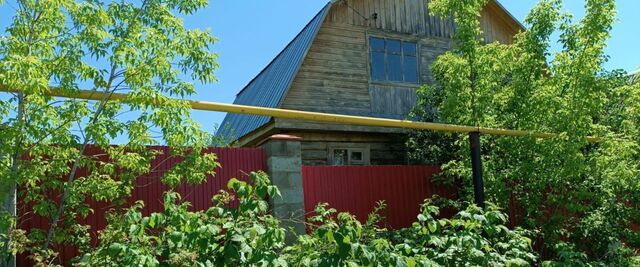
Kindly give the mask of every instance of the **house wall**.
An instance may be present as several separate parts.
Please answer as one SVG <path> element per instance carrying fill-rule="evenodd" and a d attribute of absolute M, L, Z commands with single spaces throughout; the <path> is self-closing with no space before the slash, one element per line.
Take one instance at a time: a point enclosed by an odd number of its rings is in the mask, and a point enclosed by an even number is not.
<path fill-rule="evenodd" d="M 510 14 L 506 13 L 503 8 L 499 6 L 496 2 L 492 1 L 482 10 L 480 20 L 481 28 L 483 31 L 484 37 L 483 35 L 484 41 L 488 43 L 497 42 L 508 44 L 513 42 L 513 38 L 521 29 L 521 25 L 518 25 L 516 21 L 512 18 Z"/>
<path fill-rule="evenodd" d="M 403 165 L 407 163 L 406 154 L 403 137 L 396 134 L 375 134 L 328 132 L 291 132 L 286 134 L 301 137 L 302 165 L 310 166 L 319 165 L 329 165 L 329 152 L 332 147 L 366 147 L 369 151 L 370 165 Z"/>
<path fill-rule="evenodd" d="M 429 84 L 433 82 L 430 67 L 436 58 L 452 48 L 453 44 L 451 37 L 454 30 L 452 19 L 443 19 L 430 15 L 426 0 L 346 0 L 334 4 L 323 24 L 288 92 L 282 103 L 281 108 L 320 112 L 404 119 L 416 102 L 416 90 L 419 84 Z M 370 77 L 370 63 L 368 41 L 369 36 L 383 37 L 415 42 L 419 45 L 418 58 L 419 83 L 415 84 L 396 83 L 372 81 Z M 509 43 L 512 29 L 507 27 L 506 19 L 490 4 L 483 13 L 482 26 L 487 29 L 485 36 L 486 41 L 498 40 Z M 377 20 L 370 19 L 372 13 L 377 13 Z"/>
<path fill-rule="evenodd" d="M 451 18 L 443 19 L 431 15 L 426 0 L 346 0 L 334 3 L 309 50 L 281 105 L 285 109 L 400 119 L 405 119 L 417 100 L 416 91 L 419 85 L 433 83 L 431 66 L 438 56 L 453 48 L 452 38 L 455 28 Z M 402 137 L 407 130 L 392 128 L 307 122 L 281 119 L 274 119 L 273 131 L 286 133 L 302 137 L 301 147 L 303 165 L 328 165 L 330 147 L 340 143 L 346 146 L 357 145 L 366 145 L 370 152 L 370 165 L 407 164 L 406 151 Z M 389 38 L 418 43 L 418 64 L 419 80 L 418 84 L 372 81 L 370 77 L 370 60 L 368 40 L 370 36 Z M 485 32 L 483 37 L 486 42 L 500 41 L 508 44 L 519 28 L 495 2 L 491 2 L 482 13 L 481 25 Z M 371 16 L 375 13 L 377 18 Z"/>
<path fill-rule="evenodd" d="M 290 109 L 356 115 L 398 118 L 404 118 L 415 103 L 417 84 L 407 84 L 370 81 L 369 71 L 369 55 L 367 41 L 369 35 L 414 41 L 419 44 L 419 62 L 420 84 L 432 82 L 430 66 L 437 57 L 451 48 L 451 43 L 450 39 L 431 37 L 410 36 L 357 26 L 325 22 L 310 49 L 282 105 L 283 108 Z"/>

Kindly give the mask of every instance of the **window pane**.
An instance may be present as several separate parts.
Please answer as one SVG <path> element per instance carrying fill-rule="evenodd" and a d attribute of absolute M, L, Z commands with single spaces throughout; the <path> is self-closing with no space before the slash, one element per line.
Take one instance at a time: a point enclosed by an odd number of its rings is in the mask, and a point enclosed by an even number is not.
<path fill-rule="evenodd" d="M 401 45 L 400 41 L 396 40 L 387 40 L 387 53 L 390 54 L 397 54 L 399 55 L 401 51 Z"/>
<path fill-rule="evenodd" d="M 372 80 L 381 81 L 385 80 L 386 79 L 385 74 L 385 63 L 384 59 L 385 57 L 384 53 L 378 52 L 372 52 L 371 55 L 371 76 Z"/>
<path fill-rule="evenodd" d="M 403 45 L 403 52 L 405 56 L 416 56 L 416 44 L 414 43 L 408 42 L 404 42 Z"/>
<path fill-rule="evenodd" d="M 372 37 L 370 37 L 369 41 L 370 43 L 371 51 L 375 51 L 384 52 L 384 39 Z"/>
<path fill-rule="evenodd" d="M 404 80 L 405 82 L 414 83 L 418 83 L 417 62 L 417 58 L 412 56 L 405 56 L 404 59 Z"/>
<path fill-rule="evenodd" d="M 361 151 L 352 151 L 351 154 L 351 160 L 354 161 L 362 161 L 363 159 L 363 155 Z"/>
<path fill-rule="evenodd" d="M 333 160 L 332 164 L 335 165 L 347 165 L 347 150 L 345 149 L 337 149 L 333 150 Z"/>
<path fill-rule="evenodd" d="M 402 81 L 403 79 L 402 75 L 401 62 L 401 56 L 397 55 L 388 55 L 388 64 L 387 68 L 388 76 L 388 80 L 393 81 Z"/>

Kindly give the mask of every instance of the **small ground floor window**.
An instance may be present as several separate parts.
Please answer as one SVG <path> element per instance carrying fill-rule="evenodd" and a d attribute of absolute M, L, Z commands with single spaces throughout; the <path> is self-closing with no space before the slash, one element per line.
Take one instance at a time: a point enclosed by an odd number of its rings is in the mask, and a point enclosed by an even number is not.
<path fill-rule="evenodd" d="M 328 161 L 330 165 L 338 166 L 345 165 L 370 165 L 369 149 L 368 145 L 346 144 L 337 144 L 329 147 L 329 156 Z"/>

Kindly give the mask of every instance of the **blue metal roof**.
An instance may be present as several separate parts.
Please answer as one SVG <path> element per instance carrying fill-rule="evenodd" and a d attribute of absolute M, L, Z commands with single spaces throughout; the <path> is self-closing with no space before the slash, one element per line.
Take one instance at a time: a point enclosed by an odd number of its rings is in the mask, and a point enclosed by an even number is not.
<path fill-rule="evenodd" d="M 234 104 L 248 105 L 277 108 L 282 102 L 302 63 L 304 58 L 320 28 L 332 3 L 328 3 L 276 57 L 251 81 L 237 94 Z M 272 118 L 267 116 L 247 115 L 228 113 L 225 117 L 216 134 L 228 141 L 234 141 L 242 137 L 268 123 Z"/>

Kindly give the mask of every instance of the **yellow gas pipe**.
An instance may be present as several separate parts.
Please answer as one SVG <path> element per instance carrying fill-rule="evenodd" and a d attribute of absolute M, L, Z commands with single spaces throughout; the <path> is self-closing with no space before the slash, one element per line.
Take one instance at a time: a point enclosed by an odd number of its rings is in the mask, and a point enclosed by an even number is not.
<path fill-rule="evenodd" d="M 262 107 L 189 100 L 178 100 L 188 102 L 192 109 L 199 110 L 225 112 L 241 114 L 258 115 L 269 116 L 277 118 L 322 122 L 388 127 L 425 130 L 456 133 L 476 133 L 501 136 L 511 136 L 515 137 L 528 136 L 537 138 L 548 139 L 555 137 L 558 134 L 548 133 L 540 133 L 517 130 L 468 126 L 425 122 L 418 122 L 406 120 L 399 120 L 358 116 L 303 111 Z M 81 90 L 70 93 L 64 92 L 58 89 L 50 89 L 48 95 L 59 97 L 100 101 L 106 99 L 113 101 L 127 101 L 128 94 L 115 93 L 111 93 L 108 97 L 102 92 L 86 90 Z M 587 136 L 586 140 L 593 143 L 600 141 L 600 138 L 596 137 Z M 0 85 L 0 91 L 11 92 L 17 92 L 14 90 L 9 90 Z"/>

